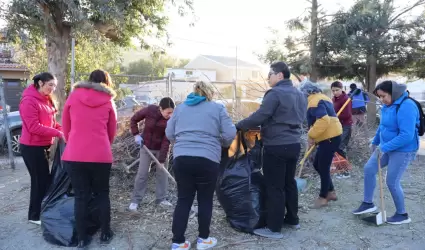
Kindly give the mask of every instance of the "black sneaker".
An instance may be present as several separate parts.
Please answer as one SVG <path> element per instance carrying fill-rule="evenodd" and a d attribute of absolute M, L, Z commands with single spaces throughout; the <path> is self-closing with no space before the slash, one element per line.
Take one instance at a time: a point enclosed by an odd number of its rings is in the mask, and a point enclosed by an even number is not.
<path fill-rule="evenodd" d="M 100 244 L 102 245 L 106 245 L 110 243 L 114 235 L 114 234 L 112 230 L 107 231 L 109 232 L 104 233 L 102 232 L 100 236 Z"/>
<path fill-rule="evenodd" d="M 377 208 L 373 203 L 369 203 L 363 202 L 362 203 L 359 208 L 351 212 L 356 215 L 358 215 L 368 213 L 372 213 L 376 211 L 377 209 Z"/>

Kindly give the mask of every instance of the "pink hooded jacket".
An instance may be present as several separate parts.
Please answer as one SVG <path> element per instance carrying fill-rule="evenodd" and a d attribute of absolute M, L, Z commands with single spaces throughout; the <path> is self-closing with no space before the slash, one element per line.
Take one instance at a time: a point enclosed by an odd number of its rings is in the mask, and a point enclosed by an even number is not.
<path fill-rule="evenodd" d="M 116 95 L 115 91 L 111 88 L 102 83 L 81 82 L 75 85 L 74 89 L 68 98 L 65 104 L 62 116 L 62 123 L 65 139 L 67 143 L 65 150 L 62 156 L 62 160 L 66 161 L 81 162 L 106 163 L 112 163 L 113 159 L 111 145 L 117 132 L 117 120 L 115 104 L 113 100 Z"/>
<path fill-rule="evenodd" d="M 22 131 L 20 139 L 20 143 L 29 146 L 50 146 L 53 142 L 53 137 L 60 137 L 61 126 L 55 119 L 56 110 L 52 103 L 51 97 L 43 96 L 32 83 L 29 87 L 24 90 L 20 104 L 19 111 L 22 121 Z"/>

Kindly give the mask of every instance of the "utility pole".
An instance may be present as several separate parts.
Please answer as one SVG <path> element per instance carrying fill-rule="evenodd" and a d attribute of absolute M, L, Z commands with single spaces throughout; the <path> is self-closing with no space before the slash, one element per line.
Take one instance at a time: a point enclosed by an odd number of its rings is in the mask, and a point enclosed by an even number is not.
<path fill-rule="evenodd" d="M 4 91 L 4 85 L 2 77 L 0 75 L 0 98 L 3 109 L 3 119 L 4 123 L 5 131 L 7 142 L 9 159 L 10 165 L 13 170 L 15 169 L 14 154 L 13 156 L 12 146 L 12 142 L 9 124 L 8 119 L 6 103 Z"/>

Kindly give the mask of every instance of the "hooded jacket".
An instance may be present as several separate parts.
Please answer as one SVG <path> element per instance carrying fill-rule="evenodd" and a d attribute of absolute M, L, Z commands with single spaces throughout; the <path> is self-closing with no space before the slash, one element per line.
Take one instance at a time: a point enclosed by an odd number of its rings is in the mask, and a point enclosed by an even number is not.
<path fill-rule="evenodd" d="M 309 128 L 308 136 L 313 139 L 317 143 L 338 136 L 342 134 L 342 126 L 339 120 L 336 115 L 331 99 L 325 95 L 321 93 L 316 93 L 308 96 L 308 104 L 307 119 Z"/>
<path fill-rule="evenodd" d="M 355 88 L 350 91 L 349 95 L 352 99 L 352 114 L 362 114 L 366 113 L 366 103 L 370 101 L 369 97 L 363 90 L 359 89 L 361 91 L 357 92 L 356 93 L 357 88 Z"/>
<path fill-rule="evenodd" d="M 155 105 L 150 105 L 142 109 L 135 113 L 132 117 L 130 123 L 131 131 L 134 136 L 140 133 L 139 130 L 138 123 L 144 119 L 144 128 L 142 134 L 144 144 L 148 149 L 153 150 L 160 150 L 158 160 L 160 163 L 164 163 L 166 159 L 169 149 L 170 142 L 165 135 L 165 130 L 167 123 L 167 119 L 164 118 L 160 112 L 159 106 Z"/>
<path fill-rule="evenodd" d="M 419 142 L 418 127 L 420 123 L 419 120 L 419 111 L 415 103 L 411 100 L 407 99 L 401 104 L 402 100 L 408 97 L 407 88 L 406 84 L 399 84 L 393 81 L 392 84 L 392 94 L 391 94 L 393 103 L 390 105 L 383 105 L 381 112 L 381 118 L 379 127 L 373 140 L 372 144 L 380 146 L 381 151 L 385 153 L 394 151 L 401 152 L 413 152 L 418 150 L 419 146 Z M 398 113 L 397 110 L 398 105 L 399 106 Z"/>
<path fill-rule="evenodd" d="M 22 131 L 19 143 L 30 146 L 50 146 L 53 142 L 53 138 L 61 136 L 61 126 L 55 119 L 56 110 L 50 97 L 42 95 L 32 83 L 29 87 L 24 90 L 20 104 L 19 111 L 22 121 Z"/>
<path fill-rule="evenodd" d="M 112 163 L 113 159 L 111 145 L 117 132 L 117 118 L 115 105 L 113 100 L 116 95 L 113 89 L 102 83 L 81 82 L 76 84 L 65 104 L 62 116 L 64 137 L 67 143 L 62 158 L 63 161 L 104 163 Z"/>
<path fill-rule="evenodd" d="M 352 115 L 352 111 L 351 100 L 345 107 L 344 109 L 338 117 L 343 127 L 348 127 L 352 125 L 353 124 Z M 336 113 L 338 113 L 342 107 L 349 98 L 349 97 L 345 92 L 341 92 L 343 93 L 338 97 L 334 96 L 332 100 L 333 100 L 333 102 L 334 108 Z"/>
<path fill-rule="evenodd" d="M 221 147 L 229 147 L 233 141 L 236 135 L 236 129 L 224 106 L 218 103 L 211 101 L 207 101 L 206 98 L 192 93 L 187 98 L 185 102 L 177 106 L 172 116 L 167 122 L 166 135 L 170 141 L 175 142 L 173 150 L 173 157 L 185 156 L 202 157 L 220 164 L 221 156 Z"/>

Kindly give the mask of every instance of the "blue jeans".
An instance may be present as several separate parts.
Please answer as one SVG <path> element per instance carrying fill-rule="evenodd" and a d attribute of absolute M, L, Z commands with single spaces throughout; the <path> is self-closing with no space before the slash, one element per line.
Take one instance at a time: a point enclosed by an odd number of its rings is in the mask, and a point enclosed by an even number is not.
<path fill-rule="evenodd" d="M 404 196 L 400 181 L 403 174 L 407 168 L 410 163 L 414 160 L 416 155 L 416 151 L 414 152 L 391 152 L 385 153 L 381 155 L 381 168 L 388 166 L 386 182 L 389 190 L 392 196 L 396 209 L 396 214 L 405 214 Z M 364 168 L 364 202 L 372 203 L 376 184 L 376 175 L 378 171 L 378 166 L 377 151 L 375 151 L 370 158 L 366 164 Z"/>

